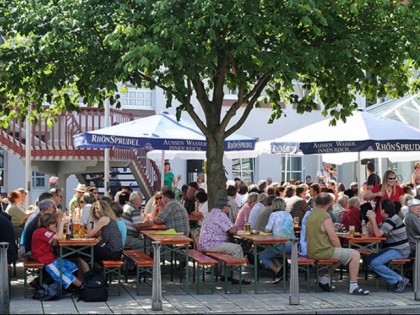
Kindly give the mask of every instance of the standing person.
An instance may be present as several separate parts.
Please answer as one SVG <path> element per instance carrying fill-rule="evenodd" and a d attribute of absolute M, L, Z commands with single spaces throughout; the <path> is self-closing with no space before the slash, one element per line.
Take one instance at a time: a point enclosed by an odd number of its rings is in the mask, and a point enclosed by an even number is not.
<path fill-rule="evenodd" d="M 386 265 L 393 259 L 407 258 L 410 253 L 410 248 L 406 228 L 401 218 L 397 215 L 395 205 L 393 201 L 389 199 L 382 199 L 381 203 L 381 214 L 384 220 L 379 228 L 376 222 L 376 215 L 374 211 L 370 210 L 367 213 L 369 229 L 370 233 L 377 237 L 386 237 L 386 239 L 383 243 L 382 248 L 378 253 L 374 253 L 367 256 L 366 260 L 374 272 L 375 272 L 384 279 L 390 285 L 394 287 L 393 290 L 396 293 L 402 293 L 410 280 L 401 276 Z"/>
<path fill-rule="evenodd" d="M 333 201 L 333 197 L 328 193 L 322 192 L 314 198 L 314 209 L 307 219 L 306 226 L 307 250 L 309 258 L 316 259 L 337 259 L 338 263 L 331 269 L 333 270 L 342 265 L 349 265 L 349 276 L 350 280 L 349 293 L 356 295 L 366 295 L 370 292 L 361 288 L 357 282 L 360 264 L 360 253 L 354 249 L 348 248 L 342 248 L 340 241 L 335 231 L 334 225 L 330 216 L 327 212 Z M 330 281 L 330 275 L 325 274 L 320 278 L 318 283 L 322 290 L 331 292 Z"/>
<path fill-rule="evenodd" d="M 167 187 L 177 187 L 178 183 L 182 178 L 180 174 L 176 178 L 175 176 L 171 169 L 171 166 L 169 161 L 167 159 L 164 163 L 164 186 Z"/>
<path fill-rule="evenodd" d="M 205 174 L 204 173 L 200 173 L 197 177 L 197 181 L 199 188 L 203 189 L 203 190 L 207 191 L 207 186 L 205 178 Z"/>
<path fill-rule="evenodd" d="M 420 185 L 420 162 L 417 162 L 414 166 L 414 170 L 411 176 L 411 180 L 414 187 L 419 187 Z"/>
<path fill-rule="evenodd" d="M 120 191 L 122 186 L 121 182 L 118 177 L 118 170 L 114 169 L 110 174 L 109 186 L 111 198 L 114 198 L 118 191 Z"/>
<path fill-rule="evenodd" d="M 367 185 L 367 189 L 371 189 L 375 186 L 380 184 L 381 182 L 381 181 L 380 177 L 376 174 L 375 169 L 375 164 L 372 162 L 368 162 L 366 166 L 368 172 Z"/>
<path fill-rule="evenodd" d="M 204 251 L 213 251 L 226 253 L 241 259 L 245 258 L 240 244 L 229 242 L 229 235 L 234 235 L 237 233 L 238 229 L 230 220 L 227 215 L 229 211 L 229 202 L 227 198 L 221 197 L 216 200 L 214 208 L 205 216 L 201 230 L 199 239 L 200 249 Z M 225 275 L 220 278 L 229 277 L 233 284 L 238 284 L 239 280 L 235 279 L 230 275 Z M 242 280 L 242 284 L 246 285 L 251 283 L 243 278 Z"/>
<path fill-rule="evenodd" d="M 85 184 L 81 184 L 79 183 L 75 189 L 75 193 L 69 203 L 69 210 L 68 214 L 72 217 L 76 208 L 81 208 L 80 201 L 83 196 L 83 195 L 87 190 L 87 188 Z"/>
<path fill-rule="evenodd" d="M 403 194 L 403 190 L 400 185 L 397 184 L 397 177 L 396 173 L 392 170 L 387 170 L 384 174 L 382 179 L 382 183 L 378 185 L 375 185 L 372 189 L 367 191 L 364 195 L 369 194 L 365 199 L 369 199 L 370 200 L 378 196 L 384 199 L 389 199 L 392 201 L 400 201 L 400 198 Z"/>
<path fill-rule="evenodd" d="M 308 186 L 309 188 L 313 183 L 312 179 L 310 175 L 307 175 L 305 179 L 305 182 Z"/>
<path fill-rule="evenodd" d="M 55 176 L 51 176 L 49 179 L 49 184 L 50 184 L 49 188 L 50 190 L 54 188 L 58 188 L 58 182 L 59 178 Z"/>
<path fill-rule="evenodd" d="M 322 168 L 318 170 L 316 176 L 318 180 L 319 183 L 324 183 L 322 184 L 327 185 L 328 181 L 333 180 L 337 180 L 339 175 L 337 172 L 329 163 L 323 162 L 322 164 Z"/>
<path fill-rule="evenodd" d="M 189 236 L 190 232 L 190 226 L 189 221 L 188 214 L 186 210 L 179 201 L 175 200 L 175 195 L 171 187 L 163 187 L 162 192 L 164 206 L 163 210 L 153 221 L 158 224 L 164 224 L 166 227 L 175 229 L 175 231 L 179 232 L 183 232 L 184 236 Z"/>
<path fill-rule="evenodd" d="M 407 202 L 408 208 L 409 208 L 409 212 L 403 221 L 406 227 L 408 237 L 410 246 L 410 256 L 415 258 L 416 248 L 416 236 L 420 236 L 420 200 L 413 198 Z"/>
<path fill-rule="evenodd" d="M 69 223 L 67 219 L 57 221 L 57 219 L 53 214 L 47 213 L 40 218 L 39 227 L 34 232 L 32 236 L 32 242 L 33 246 L 32 255 L 35 260 L 44 264 L 45 269 L 52 278 L 57 282 L 59 282 L 61 278 L 64 289 L 67 289 L 72 284 L 77 287 L 81 287 L 82 283 L 83 274 L 89 270 L 89 266 L 86 262 L 79 258 L 78 260 L 79 268 L 71 261 L 65 259 L 61 259 L 55 255 L 51 249 L 51 245 L 55 245 L 63 236 L 63 225 Z M 78 278 L 73 275 L 74 271 L 78 271 Z M 62 266 L 62 276 L 60 272 L 60 263 Z"/>
<path fill-rule="evenodd" d="M 101 199 L 93 203 L 90 209 L 90 224 L 89 224 L 86 237 L 90 238 L 95 236 L 98 242 L 94 247 L 94 260 L 98 263 L 104 260 L 116 260 L 121 258 L 124 247 L 120 230 L 116 221 L 117 217 L 109 204 Z"/>

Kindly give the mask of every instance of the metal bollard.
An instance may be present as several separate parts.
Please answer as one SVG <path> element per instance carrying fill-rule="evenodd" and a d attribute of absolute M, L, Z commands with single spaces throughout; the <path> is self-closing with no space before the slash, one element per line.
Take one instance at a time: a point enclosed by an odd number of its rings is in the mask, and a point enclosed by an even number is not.
<path fill-rule="evenodd" d="M 155 311 L 160 311 L 163 309 L 162 306 L 162 296 L 161 277 L 160 254 L 160 252 L 161 242 L 157 241 L 153 241 L 152 243 L 154 254 L 153 274 L 152 289 L 152 310 Z"/>
<path fill-rule="evenodd" d="M 0 242 L 0 314 L 9 314 L 10 308 L 9 284 L 9 280 L 7 260 L 7 251 L 9 244 L 8 242 Z"/>
<path fill-rule="evenodd" d="M 298 261 L 297 254 L 298 250 L 297 247 L 299 240 L 300 239 L 295 238 L 291 239 L 292 243 L 291 262 L 290 288 L 289 299 L 289 305 L 298 305 L 300 304 L 299 297 L 299 278 Z"/>
<path fill-rule="evenodd" d="M 420 252 L 419 254 L 420 248 L 420 236 L 415 236 L 416 240 L 416 251 L 414 267 L 414 272 L 415 270 L 414 277 L 414 300 L 420 300 L 420 294 L 419 290 L 420 280 L 420 274 L 419 270 L 420 266 Z"/>

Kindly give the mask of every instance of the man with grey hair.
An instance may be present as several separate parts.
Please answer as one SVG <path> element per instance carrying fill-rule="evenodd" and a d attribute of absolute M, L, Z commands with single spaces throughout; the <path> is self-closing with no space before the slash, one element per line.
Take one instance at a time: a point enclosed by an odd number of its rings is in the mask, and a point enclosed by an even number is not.
<path fill-rule="evenodd" d="M 345 210 L 349 207 L 349 196 L 344 194 L 341 194 L 338 198 L 336 203 L 333 206 L 333 212 L 337 218 L 338 222 L 341 222 L 342 220 L 343 214 Z"/>
<path fill-rule="evenodd" d="M 243 230 L 244 228 L 244 224 L 248 222 L 250 214 L 251 211 L 254 205 L 258 203 L 258 198 L 259 194 L 256 192 L 252 192 L 248 194 L 247 198 L 247 202 L 243 205 L 238 214 L 235 221 L 235 225 L 238 229 L 239 230 Z"/>
<path fill-rule="evenodd" d="M 267 193 L 263 192 L 259 194 L 258 199 L 258 203 L 257 203 L 253 206 L 249 215 L 249 217 L 248 221 L 250 224 L 251 229 L 253 229 L 255 228 L 255 224 L 258 216 L 261 212 L 267 205 L 267 200 L 268 196 Z"/>
<path fill-rule="evenodd" d="M 200 233 L 199 243 L 200 245 L 200 249 L 204 251 L 210 251 L 227 253 L 238 258 L 243 259 L 244 256 L 242 248 L 240 244 L 233 243 L 229 241 L 229 234 L 233 235 L 237 233 L 238 229 L 232 222 L 227 215 L 229 213 L 230 205 L 229 200 L 224 197 L 220 197 L 215 201 L 215 206 L 204 218 Z M 239 280 L 231 278 L 232 284 L 238 284 Z M 243 279 L 241 284 L 250 284 L 250 282 Z"/>
<path fill-rule="evenodd" d="M 144 241 L 140 238 L 139 233 L 137 229 L 143 226 L 147 226 L 153 224 L 153 221 L 147 221 L 145 222 L 141 215 L 141 207 L 143 200 L 143 195 L 139 192 L 132 192 L 129 197 L 129 202 L 123 206 L 123 213 L 122 217 L 126 225 L 127 229 L 127 233 L 126 242 L 125 246 L 133 249 L 140 250 L 144 249 Z"/>

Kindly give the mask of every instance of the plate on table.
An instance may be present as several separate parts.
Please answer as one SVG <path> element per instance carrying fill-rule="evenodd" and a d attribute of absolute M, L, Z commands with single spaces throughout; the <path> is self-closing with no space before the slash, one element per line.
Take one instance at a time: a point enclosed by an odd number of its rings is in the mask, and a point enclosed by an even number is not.
<path fill-rule="evenodd" d="M 348 236 L 349 235 L 348 232 L 337 232 L 335 233 L 339 236 Z"/>
<path fill-rule="evenodd" d="M 252 234 L 248 231 L 243 230 L 239 230 L 238 232 L 237 230 L 237 235 L 250 235 Z"/>
<path fill-rule="evenodd" d="M 90 241 L 95 239 L 93 238 L 70 238 L 70 240 L 77 241 Z"/>

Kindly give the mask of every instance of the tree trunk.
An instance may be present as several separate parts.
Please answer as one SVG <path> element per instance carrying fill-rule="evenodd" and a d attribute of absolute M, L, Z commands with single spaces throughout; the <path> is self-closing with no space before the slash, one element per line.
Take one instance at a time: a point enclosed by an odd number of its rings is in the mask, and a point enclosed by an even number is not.
<path fill-rule="evenodd" d="M 211 210 L 214 206 L 216 199 L 227 196 L 226 189 L 226 183 L 225 170 L 223 166 L 223 162 L 224 150 L 223 146 L 224 138 L 218 139 L 214 137 L 211 139 L 207 139 L 207 181 L 208 203 L 209 210 Z"/>

